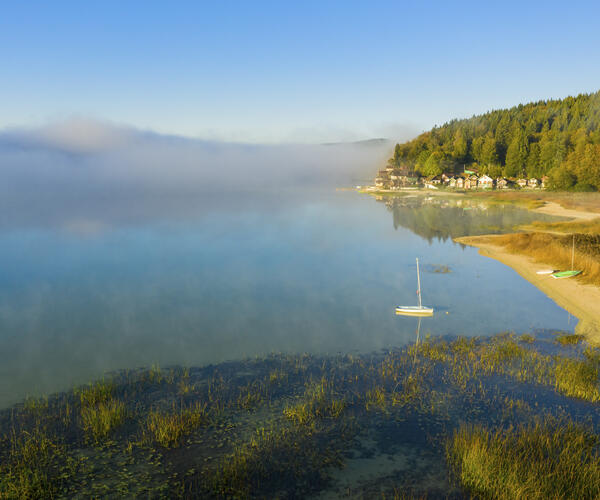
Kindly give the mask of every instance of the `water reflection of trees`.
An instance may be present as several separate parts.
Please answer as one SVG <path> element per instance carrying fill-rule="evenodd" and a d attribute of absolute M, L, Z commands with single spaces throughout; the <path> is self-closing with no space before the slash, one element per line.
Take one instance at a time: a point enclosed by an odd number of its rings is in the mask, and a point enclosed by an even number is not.
<path fill-rule="evenodd" d="M 496 234 L 513 231 L 515 226 L 541 219 L 539 215 L 507 205 L 495 205 L 491 206 L 481 202 L 462 199 L 458 200 L 424 197 L 393 197 L 377 200 L 384 203 L 392 214 L 394 228 L 404 227 L 431 242 L 435 239 L 442 241 L 452 238 L 469 235 Z"/>

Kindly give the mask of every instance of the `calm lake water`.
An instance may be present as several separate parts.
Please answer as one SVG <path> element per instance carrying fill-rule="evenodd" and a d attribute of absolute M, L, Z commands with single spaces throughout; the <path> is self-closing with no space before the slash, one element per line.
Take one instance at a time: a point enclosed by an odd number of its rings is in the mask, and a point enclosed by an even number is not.
<path fill-rule="evenodd" d="M 274 352 L 369 352 L 403 345 L 415 339 L 416 319 L 395 316 L 395 305 L 417 304 L 415 256 L 420 258 L 423 302 L 436 308 L 435 317 L 422 320 L 421 335 L 488 335 L 508 330 L 523 332 L 538 328 L 572 330 L 576 321 L 515 272 L 493 260 L 479 256 L 476 249 L 452 243 L 451 237 L 505 231 L 540 216 L 512 207 L 477 205 L 464 201 L 408 197 L 382 200 L 352 192 L 328 191 L 273 196 L 264 193 L 144 202 L 108 201 L 67 220 L 49 213 L 4 226 L 0 235 L 0 406 L 4 407 L 27 396 L 59 391 L 100 377 L 110 371 L 156 364 L 196 366 Z"/>

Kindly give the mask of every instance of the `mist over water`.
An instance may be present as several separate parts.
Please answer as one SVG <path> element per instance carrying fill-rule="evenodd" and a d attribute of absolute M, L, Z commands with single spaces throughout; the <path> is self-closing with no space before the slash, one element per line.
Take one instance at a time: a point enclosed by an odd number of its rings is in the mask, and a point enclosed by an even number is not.
<path fill-rule="evenodd" d="M 5 182 L 1 183 L 0 263 L 0 406 L 8 405 L 28 395 L 57 391 L 101 377 L 108 371 L 152 365 L 201 365 L 277 351 L 326 353 L 388 349 L 414 340 L 416 321 L 393 315 L 395 305 L 415 303 L 415 256 L 422 259 L 423 300 L 437 309 L 434 318 L 423 321 L 422 333 L 484 335 L 506 330 L 526 331 L 532 328 L 573 328 L 566 313 L 507 267 L 451 242 L 453 223 L 465 234 L 482 224 L 507 227 L 526 219 L 527 211 L 488 212 L 483 218 L 456 208 L 415 203 L 385 205 L 361 194 L 335 191 L 335 186 L 351 184 L 354 176 L 373 170 L 389 153 L 389 143 L 318 146 L 253 146 L 207 143 L 91 124 L 81 139 L 63 124 L 56 129 L 4 133 L 0 138 L 0 164 Z M 438 264 L 450 267 L 450 274 L 428 272 Z"/>
<path fill-rule="evenodd" d="M 155 134 L 98 122 L 78 119 L 59 123 L 33 130 L 10 130 L 0 133 L 0 165 L 3 181 L 0 185 L 0 223 L 2 227 L 16 229 L 27 227 L 53 227 L 76 231 L 91 232 L 116 225 L 139 224 L 146 220 L 187 218 L 230 205 L 232 196 L 223 202 L 224 195 L 235 195 L 236 203 L 252 208 L 261 206 L 263 199 L 289 198 L 308 188 L 330 189 L 339 186 L 346 186 L 373 170 L 390 155 L 392 144 L 384 139 L 359 143 L 320 145 L 250 145 L 204 141 Z"/>

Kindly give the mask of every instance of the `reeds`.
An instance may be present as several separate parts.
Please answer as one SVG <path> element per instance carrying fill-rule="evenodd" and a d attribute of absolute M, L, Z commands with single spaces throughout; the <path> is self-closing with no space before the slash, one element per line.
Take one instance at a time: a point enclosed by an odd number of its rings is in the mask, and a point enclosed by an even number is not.
<path fill-rule="evenodd" d="M 558 269 L 571 269 L 572 261 L 572 236 L 561 236 L 545 233 L 517 233 L 498 236 L 494 239 L 494 243 L 503 246 L 510 252 L 527 255 L 542 263 L 554 266 Z M 585 282 L 600 285 L 600 236 L 595 236 L 576 234 L 574 256 L 575 268 L 584 272 L 579 279 Z"/>
<path fill-rule="evenodd" d="M 60 450 L 60 446 L 55 442 L 44 432 L 40 429 L 35 429 L 32 433 L 27 432 L 17 435 L 13 433 L 10 440 L 10 451 L 6 461 L 0 465 L 0 498 L 22 498 L 27 499 L 32 498 L 52 498 L 56 493 L 56 488 L 49 476 L 49 471 L 54 457 Z"/>
<path fill-rule="evenodd" d="M 126 408 L 124 403 L 113 398 L 99 403 L 93 406 L 82 407 L 81 414 L 82 428 L 94 442 L 99 443 L 106 439 L 114 430 L 123 424 L 127 416 Z"/>
<path fill-rule="evenodd" d="M 541 207 L 546 201 L 558 203 L 565 208 L 581 210 L 591 212 L 600 212 L 600 193 L 596 192 L 579 193 L 565 192 L 537 191 L 514 191 L 499 191 L 468 193 L 469 197 L 479 198 L 504 203 L 515 203 L 531 209 Z"/>
<path fill-rule="evenodd" d="M 532 222 L 531 226 L 535 229 L 541 231 L 545 231 L 567 233 L 590 234 L 600 234 L 600 217 L 590 220 L 575 220 L 554 222 L 538 221 Z"/>
<path fill-rule="evenodd" d="M 544 423 L 537 423 L 504 430 L 490 430 L 480 425 L 464 425 L 457 430 L 447 444 L 447 458 L 462 486 L 471 494 L 480 498 L 511 499 L 576 499 L 600 497 L 600 458 L 597 453 L 598 437 L 585 427 L 571 423 L 560 423 L 550 420 Z"/>
<path fill-rule="evenodd" d="M 165 448 L 172 448 L 180 445 L 184 437 L 201 425 L 205 425 L 210 421 L 206 409 L 206 405 L 197 403 L 190 408 L 176 409 L 174 407 L 172 412 L 168 413 L 157 411 L 150 411 L 147 417 L 146 424 L 146 428 L 152 440 Z"/>

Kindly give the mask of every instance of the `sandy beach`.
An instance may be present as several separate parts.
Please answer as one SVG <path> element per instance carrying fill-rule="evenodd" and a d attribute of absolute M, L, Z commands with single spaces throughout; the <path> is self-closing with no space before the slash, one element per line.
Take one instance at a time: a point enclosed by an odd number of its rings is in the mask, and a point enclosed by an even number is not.
<path fill-rule="evenodd" d="M 571 209 L 567 209 L 563 207 L 559 204 L 555 202 L 547 202 L 543 206 L 536 209 L 534 211 L 544 214 L 548 215 L 564 217 L 568 217 L 573 219 L 584 220 L 591 220 L 600 217 L 600 213 L 589 212 L 578 210 Z"/>
<path fill-rule="evenodd" d="M 527 256 L 511 253 L 494 243 L 495 235 L 456 238 L 454 241 L 479 248 L 480 254 L 497 260 L 510 267 L 527 280 L 537 287 L 560 306 L 568 311 L 579 319 L 576 329 L 576 333 L 583 335 L 593 344 L 600 345 L 600 288 L 593 285 L 581 283 L 575 279 L 566 279 L 556 280 L 548 275 L 537 275 L 536 271 L 553 266 L 546 266 Z M 535 210 L 542 213 L 585 220 L 596 218 L 598 214 L 575 210 L 566 209 L 555 203 L 547 202 L 546 205 Z"/>

